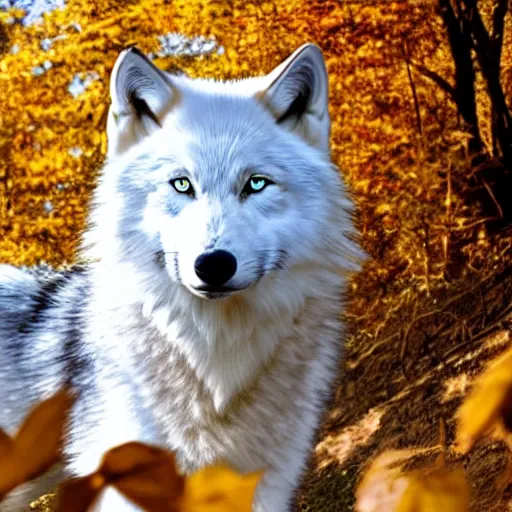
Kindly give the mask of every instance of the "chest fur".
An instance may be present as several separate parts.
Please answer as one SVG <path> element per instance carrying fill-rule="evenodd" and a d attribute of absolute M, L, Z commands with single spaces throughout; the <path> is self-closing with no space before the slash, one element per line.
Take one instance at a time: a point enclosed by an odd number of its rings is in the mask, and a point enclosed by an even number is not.
<path fill-rule="evenodd" d="M 323 406 L 322 396 L 331 384 L 337 366 L 340 340 L 340 324 L 331 318 L 311 315 L 297 320 L 286 337 L 281 338 L 270 356 L 254 369 L 250 379 L 231 393 L 229 399 L 219 408 L 215 393 L 176 345 L 166 343 L 156 331 L 140 347 L 144 347 L 140 360 L 144 362 L 144 402 L 152 414 L 159 429 L 171 448 L 179 452 L 183 467 L 188 470 L 223 461 L 243 472 L 272 465 L 272 457 L 278 456 L 280 449 L 293 442 L 306 416 L 316 416 Z M 233 354 L 224 354 L 223 365 L 236 365 L 238 358 L 251 357 L 247 352 L 238 353 L 233 347 Z"/>

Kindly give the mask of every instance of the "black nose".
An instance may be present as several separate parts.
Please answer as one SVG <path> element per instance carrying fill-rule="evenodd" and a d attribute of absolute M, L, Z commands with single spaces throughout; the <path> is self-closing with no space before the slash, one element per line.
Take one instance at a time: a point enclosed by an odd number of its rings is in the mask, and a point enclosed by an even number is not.
<path fill-rule="evenodd" d="M 227 251 L 221 250 L 217 250 L 215 251 L 201 254 L 196 260 L 194 266 L 197 276 L 205 283 L 212 286 L 220 286 L 227 282 L 235 273 L 237 268 L 237 261 L 234 255 Z"/>

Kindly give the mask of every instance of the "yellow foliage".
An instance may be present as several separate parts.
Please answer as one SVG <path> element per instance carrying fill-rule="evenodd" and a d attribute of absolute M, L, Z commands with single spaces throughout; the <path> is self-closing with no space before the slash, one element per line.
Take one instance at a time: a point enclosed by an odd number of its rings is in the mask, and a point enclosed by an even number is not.
<path fill-rule="evenodd" d="M 352 187 L 371 205 L 375 200 L 388 202 L 395 211 L 398 206 L 388 201 L 398 188 L 409 193 L 421 180 L 403 175 L 404 161 L 417 160 L 416 127 L 411 99 L 404 91 L 408 90 L 407 75 L 398 55 L 404 38 L 416 41 L 416 56 L 428 55 L 429 67 L 443 75 L 451 74 L 448 44 L 438 34 L 437 18 L 431 4 L 417 5 L 399 2 L 341 4 L 336 0 L 301 2 L 297 0 L 279 0 L 261 2 L 198 0 L 146 0 L 122 2 L 114 0 L 69 0 L 64 8 L 45 15 L 43 24 L 24 27 L 17 23 L 4 26 L 8 41 L 0 63 L 0 151 L 0 262 L 30 265 L 42 260 L 57 264 L 73 261 L 80 232 L 84 226 L 87 202 L 106 151 L 105 125 L 110 72 L 117 56 L 124 47 L 135 44 L 147 53 L 158 50 L 158 36 L 168 32 L 215 37 L 225 51 L 195 58 L 159 57 L 154 62 L 163 69 L 176 64 L 191 75 L 227 79 L 268 72 L 305 41 L 317 42 L 324 50 L 329 72 L 333 154 Z M 404 234 L 402 247 L 407 251 L 410 271 L 423 267 L 423 254 L 408 232 L 418 219 L 400 207 L 401 224 L 386 227 Z M 74 76 L 92 72 L 100 76 L 76 99 L 67 90 Z M 416 195 L 421 208 L 433 201 L 431 180 L 436 173 L 425 167 L 421 192 Z M 420 98 L 425 107 L 435 103 L 435 86 L 421 91 Z M 63 217 L 67 221 L 58 229 L 48 230 L 45 220 Z M 36 77 L 31 70 L 48 60 L 54 65 L 43 74 Z M 407 147 L 400 161 L 393 162 L 388 154 L 397 147 Z M 45 52 L 40 45 L 42 38 L 56 38 L 49 50 Z M 76 146 L 84 151 L 77 159 L 68 154 Z M 379 233 L 369 229 L 365 234 L 371 242 Z M 7 51 L 14 45 L 20 49 L 16 54 Z M 19 19 L 23 12 L 11 12 L 11 16 Z M 48 200 L 53 207 L 50 211 L 44 210 Z M 370 185 L 360 189 L 359 180 Z M 21 231 L 12 228 L 16 225 L 24 226 Z"/>
<path fill-rule="evenodd" d="M 467 512 L 469 509 L 469 488 L 464 473 L 461 469 L 453 470 L 439 469 L 433 472 L 425 474 L 422 472 L 416 473 L 408 477 L 408 485 L 397 507 L 396 512 Z"/>
<path fill-rule="evenodd" d="M 185 512 L 234 512 L 251 511 L 254 492 L 258 483 L 262 476 L 261 471 L 242 476 L 232 471 L 228 468 L 219 466 L 205 469 L 197 472 L 186 479 L 184 493 L 180 505 L 180 511 Z"/>
<path fill-rule="evenodd" d="M 460 469 L 448 469 L 438 464 L 432 467 L 426 467 L 413 471 L 406 472 L 403 467 L 414 457 L 427 450 L 394 450 L 384 452 L 374 460 L 364 475 L 357 489 L 356 496 L 356 512 L 467 512 L 469 508 L 469 487 L 464 472 Z"/>
<path fill-rule="evenodd" d="M 495 437 L 511 442 L 509 435 L 512 423 L 512 349 L 509 349 L 482 374 L 476 381 L 470 393 L 458 411 L 457 440 L 457 448 L 463 453 L 468 452 L 476 441 L 492 431 Z"/>

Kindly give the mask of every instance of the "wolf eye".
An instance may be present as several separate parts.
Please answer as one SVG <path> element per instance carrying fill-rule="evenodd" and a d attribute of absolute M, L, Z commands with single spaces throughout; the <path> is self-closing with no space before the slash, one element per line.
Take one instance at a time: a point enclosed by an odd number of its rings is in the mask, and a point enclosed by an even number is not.
<path fill-rule="evenodd" d="M 184 194 L 192 195 L 193 193 L 193 189 L 191 184 L 189 180 L 185 178 L 179 178 L 171 180 L 170 179 L 170 184 L 174 187 L 177 192 Z"/>
<path fill-rule="evenodd" d="M 256 193 L 260 192 L 265 189 L 269 185 L 274 183 L 267 178 L 262 176 L 256 175 L 252 175 L 244 187 L 243 191 L 243 195 L 247 195 Z"/>

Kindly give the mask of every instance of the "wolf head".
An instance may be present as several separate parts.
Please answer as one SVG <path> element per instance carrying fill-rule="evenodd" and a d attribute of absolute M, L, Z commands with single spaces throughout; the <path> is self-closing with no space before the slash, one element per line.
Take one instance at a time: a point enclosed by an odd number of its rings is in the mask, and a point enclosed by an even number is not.
<path fill-rule="evenodd" d="M 354 259 L 360 256 L 357 247 L 346 235 L 352 231 L 349 206 L 339 174 L 330 161 L 329 146 L 328 82 L 323 56 L 318 46 L 307 44 L 300 48 L 268 75 L 231 82 L 217 82 L 164 73 L 134 48 L 124 51 L 117 60 L 111 78 L 111 105 L 108 118 L 108 160 L 101 178 L 92 212 L 92 220 L 96 227 L 90 230 L 88 240 L 97 251 L 89 250 L 88 256 L 106 258 L 109 251 L 118 259 L 132 264 L 136 272 L 146 269 L 153 280 L 157 274 L 162 282 L 176 284 L 202 299 L 224 299 L 234 294 L 250 294 L 262 286 L 281 286 L 293 272 L 312 276 L 320 268 L 339 270 L 355 268 Z"/>

